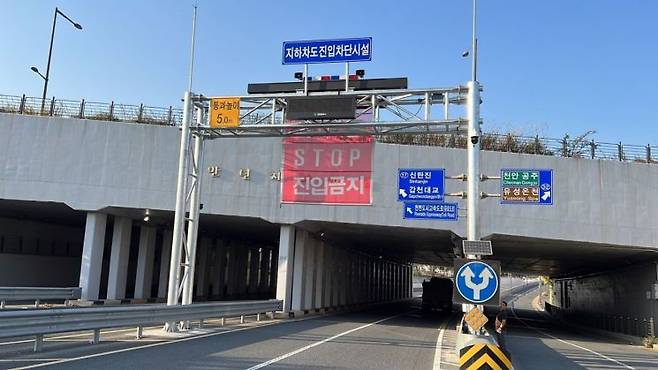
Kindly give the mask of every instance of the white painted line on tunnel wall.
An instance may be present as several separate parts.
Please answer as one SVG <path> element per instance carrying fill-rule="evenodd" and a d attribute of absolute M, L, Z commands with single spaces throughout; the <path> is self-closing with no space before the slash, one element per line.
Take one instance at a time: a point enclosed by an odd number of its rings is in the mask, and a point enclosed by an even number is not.
<path fill-rule="evenodd" d="M 288 323 L 316 319 L 319 317 L 309 317 L 290 320 L 280 320 L 272 322 L 262 323 L 262 322 L 257 325 L 245 327 L 241 327 L 234 329 L 192 336 L 166 341 L 139 346 L 104 352 L 72 358 L 65 359 L 56 361 L 9 369 L 7 370 L 17 370 L 37 368 L 88 359 L 121 353 L 171 344 L 220 335 L 248 330 L 277 324 Z"/>
<path fill-rule="evenodd" d="M 259 364 L 249 368 L 246 370 L 254 370 L 262 368 L 285 359 L 320 345 L 331 341 L 341 337 L 374 325 L 381 323 L 406 314 L 407 313 L 402 313 L 396 315 L 384 318 L 349 330 L 335 335 L 331 337 L 322 340 L 300 348 L 294 351 L 287 353 L 265 362 Z"/>
<path fill-rule="evenodd" d="M 537 332 L 560 342 L 574 347 L 580 349 L 617 364 L 627 369 L 634 370 L 635 368 L 615 359 L 605 355 L 584 347 L 570 342 L 559 338 L 545 332 L 545 331 L 532 327 L 525 323 L 524 319 L 520 319 L 513 308 L 511 310 L 516 319 L 520 321 L 523 325 Z"/>

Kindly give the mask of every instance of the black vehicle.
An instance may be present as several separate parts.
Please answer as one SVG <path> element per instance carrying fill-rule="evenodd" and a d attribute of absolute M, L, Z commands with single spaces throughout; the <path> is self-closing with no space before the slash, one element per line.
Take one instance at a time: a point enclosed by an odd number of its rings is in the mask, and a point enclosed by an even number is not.
<path fill-rule="evenodd" d="M 452 312 L 453 281 L 447 278 L 432 277 L 429 281 L 423 281 L 422 285 L 423 289 L 422 298 L 422 307 L 424 311 L 429 311 L 435 309 L 440 309 L 446 312 Z"/>

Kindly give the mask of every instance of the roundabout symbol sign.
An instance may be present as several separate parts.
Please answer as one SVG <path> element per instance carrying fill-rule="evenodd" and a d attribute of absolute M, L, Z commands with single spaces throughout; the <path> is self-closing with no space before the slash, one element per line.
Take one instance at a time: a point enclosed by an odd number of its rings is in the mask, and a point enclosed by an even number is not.
<path fill-rule="evenodd" d="M 499 287 L 499 279 L 495 270 L 488 264 L 482 261 L 471 261 L 462 265 L 457 271 L 455 275 L 455 284 L 459 295 L 469 302 L 478 304 L 486 302 L 495 297 Z"/>

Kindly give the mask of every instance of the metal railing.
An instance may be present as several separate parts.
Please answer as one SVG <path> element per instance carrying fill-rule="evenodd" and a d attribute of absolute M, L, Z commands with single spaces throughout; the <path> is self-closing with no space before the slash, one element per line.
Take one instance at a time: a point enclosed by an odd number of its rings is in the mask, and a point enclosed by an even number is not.
<path fill-rule="evenodd" d="M 44 101 L 40 98 L 24 96 L 0 95 L 0 112 L 33 115 L 38 115 L 110 121 L 129 122 L 163 125 L 180 125 L 182 118 L 182 109 L 170 107 L 166 108 L 146 106 L 144 104 L 136 105 L 119 104 L 114 102 L 104 103 L 87 101 L 83 99 L 79 101 L 58 99 L 54 98 Z"/>
<path fill-rule="evenodd" d="M 611 160 L 645 163 L 658 163 L 658 145 L 632 145 L 620 143 L 597 142 L 593 140 L 586 140 L 582 137 L 571 138 L 567 135 L 561 139 L 532 136 L 525 136 L 509 134 L 483 133 L 481 140 L 482 150 L 590 159 Z M 182 109 L 170 107 L 166 108 L 137 105 L 118 104 L 113 102 L 107 103 L 55 99 L 54 97 L 44 102 L 44 109 L 41 110 L 42 98 L 22 96 L 0 95 L 0 113 L 55 116 L 69 118 L 82 118 L 86 119 L 176 126 L 182 123 Z M 456 148 L 466 148 L 466 136 L 457 134 L 433 134 L 403 134 L 377 137 L 379 142 L 412 145 L 438 146 Z M 259 116 L 258 112 L 245 116 L 242 124 L 255 124 L 272 117 L 265 115 Z M 281 123 L 281 117 L 275 117 L 275 123 Z"/>
<path fill-rule="evenodd" d="M 652 145 L 630 145 L 621 143 L 607 143 L 579 138 L 571 139 L 568 135 L 561 139 L 549 138 L 536 136 L 532 137 L 507 134 L 483 133 L 481 137 L 481 150 L 492 151 L 541 155 L 588 159 L 613 160 L 628 162 L 651 163 L 658 163 L 658 146 Z M 453 134 L 449 135 L 422 134 L 418 135 L 394 135 L 378 138 L 379 142 L 413 145 L 435 146 L 453 148 L 466 148 L 467 140 L 466 136 Z"/>
<path fill-rule="evenodd" d="M 282 300 L 265 300 L 263 301 L 238 301 L 169 306 L 163 304 L 141 305 L 117 307 L 77 308 L 67 308 L 44 310 L 29 310 L 7 311 L 0 312 L 0 338 L 10 338 L 26 336 L 35 336 L 34 352 L 39 351 L 42 346 L 44 335 L 49 334 L 93 330 L 94 334 L 93 344 L 100 342 L 100 329 L 132 327 L 137 327 L 137 337 L 142 338 L 142 327 L 178 321 L 202 320 L 212 318 L 221 318 L 240 317 L 243 323 L 245 315 L 257 315 L 257 320 L 261 319 L 261 314 L 282 310 Z"/>
<path fill-rule="evenodd" d="M 4 309 L 7 302 L 18 302 L 33 301 L 36 309 L 41 301 L 52 300 L 61 300 L 67 302 L 73 299 L 80 299 L 81 289 L 77 287 L 62 288 L 38 287 L 0 287 L 0 309 Z"/>
<path fill-rule="evenodd" d="M 563 320 L 596 329 L 623 334 L 638 337 L 656 337 L 654 317 L 644 318 L 639 318 L 626 315 L 604 313 L 598 312 L 583 312 L 560 308 L 549 304 L 546 301 L 545 306 L 546 311 Z"/>

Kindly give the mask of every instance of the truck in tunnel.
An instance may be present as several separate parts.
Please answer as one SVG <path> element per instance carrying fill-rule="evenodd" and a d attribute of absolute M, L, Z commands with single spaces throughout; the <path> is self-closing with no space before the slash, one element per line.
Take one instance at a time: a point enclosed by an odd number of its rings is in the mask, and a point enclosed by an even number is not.
<path fill-rule="evenodd" d="M 430 311 L 438 309 L 448 313 L 452 312 L 453 281 L 447 278 L 432 277 L 429 281 L 423 281 L 422 286 L 423 289 L 422 294 L 422 305 L 423 311 Z"/>

